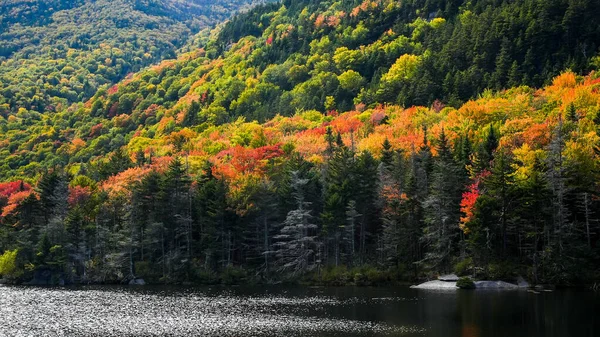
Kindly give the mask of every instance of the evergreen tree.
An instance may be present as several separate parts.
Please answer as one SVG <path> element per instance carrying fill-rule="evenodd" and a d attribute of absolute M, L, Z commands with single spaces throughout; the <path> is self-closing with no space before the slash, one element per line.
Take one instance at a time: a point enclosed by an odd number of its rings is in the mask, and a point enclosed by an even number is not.
<path fill-rule="evenodd" d="M 428 267 L 435 268 L 445 271 L 449 270 L 454 252 L 455 254 L 458 235 L 458 224 L 460 216 L 459 207 L 464 182 L 461 178 L 460 168 L 455 162 L 451 152 L 444 131 L 441 132 L 437 147 L 438 156 L 435 157 L 431 183 L 430 193 L 423 205 L 425 213 L 425 225 L 423 239 L 427 247 L 425 258 L 422 262 Z"/>
<path fill-rule="evenodd" d="M 294 276 L 299 275 L 313 269 L 319 263 L 317 255 L 318 250 L 315 232 L 317 227 L 312 221 L 312 217 L 310 207 L 310 203 L 305 201 L 303 187 L 308 183 L 307 179 L 299 179 L 296 173 L 292 179 L 292 184 L 297 204 L 297 208 L 289 212 L 284 222 L 279 235 L 275 236 L 277 251 L 277 258 L 280 271 L 289 275 Z"/>

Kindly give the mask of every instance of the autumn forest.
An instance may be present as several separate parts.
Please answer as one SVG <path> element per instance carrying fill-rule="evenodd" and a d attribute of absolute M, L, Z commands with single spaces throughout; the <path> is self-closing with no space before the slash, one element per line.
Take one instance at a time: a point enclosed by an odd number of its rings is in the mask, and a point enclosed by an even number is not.
<path fill-rule="evenodd" d="M 600 4 L 593 0 L 476 0 L 241 1 L 143 1 L 137 0 L 27 1 L 13 0 L 0 7 L 0 276 L 16 284 L 47 278 L 50 283 L 122 283 L 141 278 L 150 283 L 223 284 L 287 282 L 326 285 L 380 285 L 428 279 L 444 272 L 484 279 L 513 281 L 520 276 L 535 284 L 582 285 L 600 280 L 600 73 Z"/>

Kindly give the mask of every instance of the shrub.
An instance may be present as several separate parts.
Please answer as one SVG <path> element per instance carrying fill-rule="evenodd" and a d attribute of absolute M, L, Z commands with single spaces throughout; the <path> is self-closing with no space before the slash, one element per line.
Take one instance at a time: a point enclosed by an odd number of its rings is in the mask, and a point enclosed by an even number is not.
<path fill-rule="evenodd" d="M 347 285 L 353 278 L 348 270 L 345 266 L 337 266 L 339 267 L 325 268 L 320 275 L 320 284 L 336 286 Z"/>
<path fill-rule="evenodd" d="M 457 263 L 454 268 L 454 272 L 459 276 L 463 276 L 467 275 L 472 274 L 473 270 L 473 261 L 471 257 L 469 257 Z"/>
<path fill-rule="evenodd" d="M 487 276 L 492 280 L 499 280 L 510 281 L 515 278 L 514 271 L 517 270 L 515 266 L 507 262 L 503 262 L 501 263 L 492 263 L 488 265 L 487 270 Z"/>
<path fill-rule="evenodd" d="M 247 277 L 247 273 L 244 269 L 237 267 L 233 267 L 231 266 L 222 271 L 221 278 L 221 282 L 226 285 L 238 285 L 244 283 Z"/>
<path fill-rule="evenodd" d="M 5 251 L 4 254 L 0 255 L 0 275 L 5 278 L 13 280 L 19 278 L 23 274 L 23 270 L 17 266 L 17 262 L 18 250 L 14 250 L 12 251 Z"/>
<path fill-rule="evenodd" d="M 355 285 L 360 286 L 368 285 L 367 284 L 367 278 L 364 274 L 360 273 L 355 273 L 354 276 L 354 281 Z"/>
<path fill-rule="evenodd" d="M 462 277 L 457 281 L 456 285 L 461 289 L 475 289 L 475 285 L 473 281 L 468 277 Z"/>
<path fill-rule="evenodd" d="M 366 267 L 363 271 L 363 272 L 366 277 L 369 286 L 370 285 L 379 285 L 387 283 L 390 281 L 390 274 L 389 272 L 380 270 L 374 267 Z"/>

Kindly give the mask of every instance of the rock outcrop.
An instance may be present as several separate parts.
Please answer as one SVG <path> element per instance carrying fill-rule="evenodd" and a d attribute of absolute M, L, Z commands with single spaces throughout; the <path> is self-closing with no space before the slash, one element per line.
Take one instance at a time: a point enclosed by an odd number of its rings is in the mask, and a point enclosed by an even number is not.
<path fill-rule="evenodd" d="M 458 289 L 456 285 L 456 282 L 449 282 L 437 280 L 432 280 L 434 281 L 429 281 L 418 285 L 414 285 L 410 287 L 416 289 L 438 290 L 454 290 Z"/>

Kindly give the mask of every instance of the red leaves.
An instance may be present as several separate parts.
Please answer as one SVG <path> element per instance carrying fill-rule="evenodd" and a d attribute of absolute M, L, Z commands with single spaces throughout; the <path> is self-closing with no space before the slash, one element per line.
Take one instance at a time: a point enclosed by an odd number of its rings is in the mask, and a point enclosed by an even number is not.
<path fill-rule="evenodd" d="M 118 92 L 118 85 L 114 84 L 116 85 L 114 85 L 110 88 L 107 91 L 108 95 L 112 95 Z"/>
<path fill-rule="evenodd" d="M 461 211 L 465 216 L 460 218 L 460 222 L 459 226 L 464 233 L 467 234 L 469 233 L 468 223 L 473 219 L 475 208 L 476 202 L 480 195 L 480 181 L 491 174 L 489 171 L 484 170 L 475 180 L 472 184 L 468 186 L 467 191 L 463 192 L 461 203 L 460 202 Z"/>
<path fill-rule="evenodd" d="M 2 210 L 0 217 L 1 218 L 14 214 L 21 202 L 31 195 L 33 191 L 30 185 L 20 180 L 19 181 L 4 183 L 0 183 L 0 207 Z"/>
<path fill-rule="evenodd" d="M 387 116 L 384 110 L 382 109 L 377 109 L 371 114 L 371 118 L 370 119 L 372 124 L 376 126 L 380 124 Z"/>
<path fill-rule="evenodd" d="M 268 37 L 266 41 L 266 44 L 270 46 L 273 44 L 273 39 L 274 41 L 273 35 L 272 35 Z"/>
<path fill-rule="evenodd" d="M 91 195 L 91 191 L 89 187 L 74 186 L 69 188 L 69 193 L 68 202 L 71 207 L 78 205 L 81 205 L 88 201 Z"/>
<path fill-rule="evenodd" d="M 89 135 L 89 137 L 95 137 L 99 136 L 102 132 L 103 128 L 103 124 L 101 123 L 94 125 L 91 129 Z"/>
<path fill-rule="evenodd" d="M 0 183 L 0 198 L 4 198 L 8 199 L 12 194 L 23 191 L 27 191 L 31 190 L 31 186 L 21 180 L 12 182 L 4 183 Z"/>

